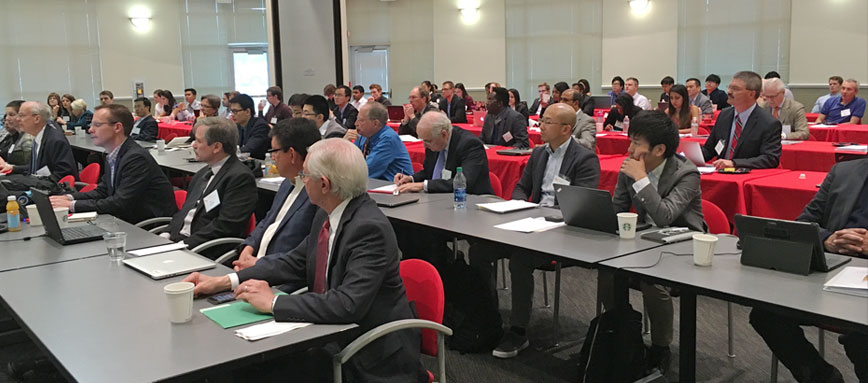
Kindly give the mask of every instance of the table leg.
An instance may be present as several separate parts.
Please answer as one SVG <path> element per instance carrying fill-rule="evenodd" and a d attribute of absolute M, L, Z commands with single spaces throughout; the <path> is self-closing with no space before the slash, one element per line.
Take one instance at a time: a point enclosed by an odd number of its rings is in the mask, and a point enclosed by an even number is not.
<path fill-rule="evenodd" d="M 679 335 L 680 339 L 679 354 L 679 381 L 684 382 L 690 382 L 695 381 L 696 339 L 696 296 L 693 292 L 682 290 L 680 298 L 680 331 Z"/>

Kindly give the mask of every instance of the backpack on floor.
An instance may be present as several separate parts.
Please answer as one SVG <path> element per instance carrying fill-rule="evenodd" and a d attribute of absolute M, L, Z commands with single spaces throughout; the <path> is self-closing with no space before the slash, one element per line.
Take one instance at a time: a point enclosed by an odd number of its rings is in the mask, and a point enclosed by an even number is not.
<path fill-rule="evenodd" d="M 444 324 L 453 330 L 453 335 L 447 338 L 446 342 L 450 349 L 465 353 L 489 352 L 495 347 L 503 335 L 502 322 L 495 297 L 491 296 L 485 284 L 485 279 L 474 269 L 465 263 L 463 259 L 459 258 L 450 264 L 442 274 L 446 299 L 444 319 Z"/>
<path fill-rule="evenodd" d="M 628 305 L 624 308 L 606 311 L 591 321 L 584 343 L 579 354 L 579 381 L 589 383 L 604 382 L 608 383 L 633 382 L 644 377 L 646 369 L 646 350 L 642 337 L 642 314 Z"/>

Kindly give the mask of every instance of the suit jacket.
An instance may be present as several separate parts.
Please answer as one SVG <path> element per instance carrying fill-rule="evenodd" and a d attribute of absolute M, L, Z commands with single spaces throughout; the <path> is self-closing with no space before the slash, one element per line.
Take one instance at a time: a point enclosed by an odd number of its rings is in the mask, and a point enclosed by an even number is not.
<path fill-rule="evenodd" d="M 791 128 L 791 132 L 787 134 L 786 139 L 791 140 L 807 140 L 810 138 L 809 127 L 806 118 L 806 111 L 804 106 L 800 103 L 791 99 L 785 98 L 780 107 L 778 118 L 782 125 L 789 125 Z M 763 102 L 758 105 L 770 114 L 774 115 L 771 107 L 768 103 Z"/>
<path fill-rule="evenodd" d="M 287 253 L 293 249 L 309 234 L 311 222 L 314 216 L 319 209 L 316 205 L 311 204 L 303 185 L 298 185 L 302 189 L 284 216 L 266 249 L 266 255 Z M 278 214 L 287 198 L 294 188 L 292 182 L 287 179 L 282 182 L 276 194 L 270 209 L 264 218 L 257 225 L 253 232 L 247 237 L 242 246 L 250 246 L 254 248 L 254 254 L 258 251 L 266 229 L 275 222 Z"/>
<path fill-rule="evenodd" d="M 839 163 L 832 167 L 821 185 L 819 190 L 796 220 L 806 222 L 817 222 L 821 228 L 821 239 L 825 240 L 832 233 L 845 227 L 856 202 L 868 176 L 868 159 L 863 158 Z"/>
<path fill-rule="evenodd" d="M 333 119 L 330 119 L 325 122 L 325 132 L 322 136 L 322 138 L 333 138 L 337 137 L 339 138 L 343 137 L 346 133 L 347 129 L 342 125 Z"/>
<path fill-rule="evenodd" d="M 168 179 L 149 152 L 131 139 L 127 139 L 121 146 L 117 156 L 114 182 L 111 181 L 111 174 L 107 158 L 104 165 L 105 170 L 96 189 L 86 193 L 77 192 L 72 195 L 75 200 L 75 212 L 95 211 L 101 214 L 110 214 L 130 223 L 135 223 L 155 217 L 169 217 L 176 213 L 177 209 L 174 197 L 173 188 Z"/>
<path fill-rule="evenodd" d="M 391 321 L 414 318 L 415 314 L 407 298 L 399 270 L 399 256 L 396 236 L 388 220 L 368 195 L 364 193 L 349 201 L 334 234 L 327 274 L 327 288 L 324 294 L 311 293 L 280 296 L 274 304 L 274 318 L 278 321 L 298 321 L 325 324 L 358 323 L 360 334 Z M 418 381 L 421 336 L 417 330 L 405 330 L 386 335 L 359 351 L 343 368 L 349 381 L 406 382 Z M 325 211 L 319 210 L 313 219 L 308 236 L 293 251 L 261 259 L 253 266 L 237 273 L 240 282 L 250 279 L 265 280 L 271 285 L 282 284 L 313 287 L 315 278 L 318 234 L 328 217 Z"/>
<path fill-rule="evenodd" d="M 158 138 L 159 129 L 157 121 L 153 117 L 151 114 L 138 120 L 134 126 L 132 134 L 130 136 L 133 140 L 153 142 Z M 135 132 L 137 128 L 139 132 Z"/>
<path fill-rule="evenodd" d="M 51 174 L 52 178 L 60 179 L 68 175 L 72 175 L 78 180 L 78 166 L 74 158 L 71 147 L 63 132 L 59 129 L 47 125 L 43 128 L 44 132 L 42 135 L 41 142 L 36 143 L 34 139 L 34 145 L 38 145 L 38 153 L 36 171 L 47 166 Z M 30 174 L 31 164 L 13 166 L 13 173 L 20 174 Z"/>
<path fill-rule="evenodd" d="M 537 114 L 537 110 L 539 109 L 541 101 L 540 98 L 535 98 L 529 109 L 529 113 L 532 115 L 538 115 L 541 117 L 544 110 L 544 107 L 542 110 L 541 109 L 539 114 Z M 550 104 L 551 102 L 551 98 L 549 102 Z"/>
<path fill-rule="evenodd" d="M 527 127 L 528 121 L 521 114 L 506 106 L 498 115 L 487 114 L 483 124 L 482 131 L 480 137 L 485 144 L 492 145 L 509 146 L 519 148 L 529 148 L 529 144 Z M 508 141 L 504 137 L 507 133 L 511 136 Z"/>
<path fill-rule="evenodd" d="M 576 114 L 576 123 L 573 128 L 572 133 L 578 143 L 591 150 L 591 152 L 595 152 L 596 126 L 595 120 L 580 110 Z"/>
<path fill-rule="evenodd" d="M 173 242 L 183 240 L 191 248 L 213 239 L 228 237 L 245 238 L 247 234 L 247 225 L 256 204 L 258 194 L 254 177 L 251 171 L 233 155 L 230 155 L 217 174 L 213 175 L 210 184 L 205 176 L 212 170 L 207 166 L 196 173 L 192 178 L 189 189 L 191 191 L 181 209 L 173 217 L 169 225 L 170 238 Z M 188 239 L 179 233 L 184 225 L 184 219 L 191 208 L 196 210 L 191 227 L 191 235 Z M 220 204 L 208 211 L 203 200 L 214 191 L 219 196 Z M 192 194 L 201 189 L 205 183 L 208 187 L 198 196 Z M 215 258 L 221 254 L 207 254 L 207 256 Z"/>
<path fill-rule="evenodd" d="M 340 108 L 336 106 L 333 110 L 336 122 L 337 122 L 347 129 L 355 129 L 355 126 L 358 115 L 358 110 L 352 105 L 348 103 L 342 115 Z"/>
<path fill-rule="evenodd" d="M 713 109 L 711 100 L 703 93 L 699 93 L 696 98 L 691 101 L 691 105 L 694 105 L 700 108 L 701 112 L 704 114 L 713 114 Z M 719 107 L 719 111 L 723 109 Z"/>
<path fill-rule="evenodd" d="M 733 156 L 733 162 L 736 167 L 761 169 L 766 168 L 777 168 L 781 153 L 781 122 L 773 118 L 771 114 L 761 108 L 757 107 L 753 111 L 744 125 Z M 707 140 L 702 148 L 704 159 L 708 161 L 715 157 L 721 158 L 722 154 L 716 152 L 715 148 L 719 142 L 723 142 L 722 152 L 725 153 L 730 143 L 730 133 L 735 115 L 735 107 L 730 107 L 721 112 Z"/>
<path fill-rule="evenodd" d="M 529 119 L 530 113 L 530 112 L 526 103 L 527 102 L 521 101 L 516 106 L 514 110 L 521 114 L 524 118 L 525 120 Z"/>
<path fill-rule="evenodd" d="M 644 222 L 647 216 L 651 217 L 656 226 L 661 227 L 673 226 L 689 228 L 698 231 L 706 231 L 701 205 L 700 176 L 694 164 L 681 155 L 674 155 L 666 161 L 656 189 L 650 184 L 644 188 L 637 194 L 633 188 L 634 180 L 622 172 L 619 175 L 613 198 L 613 205 L 616 212 L 628 212 L 633 205 L 639 217 L 639 222 Z"/>
<path fill-rule="evenodd" d="M 593 118 L 595 106 L 595 102 L 592 96 L 588 94 L 582 96 L 582 100 L 580 102 L 580 107 L 585 114 Z"/>
<path fill-rule="evenodd" d="M 411 135 L 414 137 L 418 137 L 416 130 L 417 125 L 419 120 L 424 113 L 431 111 L 436 111 L 440 109 L 428 103 L 422 111 L 421 113 L 417 112 L 412 118 L 405 123 L 403 123 L 399 126 L 398 135 Z"/>
<path fill-rule="evenodd" d="M 564 144 L 568 144 L 558 175 L 569 181 L 570 185 L 595 188 L 599 185 L 600 169 L 599 160 L 595 153 L 577 142 L 572 142 L 572 137 Z M 539 203 L 541 199 L 541 189 L 546 167 L 550 156 L 547 149 L 548 145 L 540 145 L 534 149 L 520 179 L 513 190 L 512 199 L 523 200 L 528 200 L 534 203 Z"/>
<path fill-rule="evenodd" d="M 708 94 L 707 89 L 702 90 L 700 93 L 708 97 L 713 104 L 718 106 L 718 110 L 722 110 L 727 107 L 729 107 L 728 100 L 727 92 L 726 92 L 719 88 L 714 90 L 711 95 Z M 702 113 L 712 113 L 710 112 L 706 112 L 704 108 Z"/>
<path fill-rule="evenodd" d="M 471 133 L 460 128 L 453 126 L 448 147 L 448 153 L 444 169 L 451 171 L 454 177 L 456 173 L 456 168 L 460 166 L 467 180 L 467 194 L 494 194 L 490 183 L 488 162 L 484 147 L 481 141 Z M 447 193 L 453 191 L 453 179 L 443 179 L 433 180 L 433 173 L 439 153 L 426 148 L 423 169 L 413 175 L 414 182 L 421 182 L 428 179 L 428 193 Z"/>
<path fill-rule="evenodd" d="M 447 113 L 447 101 L 445 97 L 441 97 L 438 103 L 440 110 L 447 114 L 450 119 L 452 123 L 467 123 L 466 114 L 466 110 L 464 101 L 461 97 L 453 96 L 451 102 L 449 103 L 450 107 Z"/>
<path fill-rule="evenodd" d="M 250 153 L 251 157 L 264 160 L 266 151 L 270 148 L 270 140 L 268 136 L 270 129 L 268 123 L 263 118 L 257 117 L 251 117 L 246 126 L 237 125 L 239 130 L 239 140 L 240 152 Z"/>
<path fill-rule="evenodd" d="M 15 131 L 17 132 L 7 134 L 0 143 L 0 156 L 8 163 L 14 165 L 29 165 L 31 158 L 31 151 L 34 137 L 22 131 Z"/>

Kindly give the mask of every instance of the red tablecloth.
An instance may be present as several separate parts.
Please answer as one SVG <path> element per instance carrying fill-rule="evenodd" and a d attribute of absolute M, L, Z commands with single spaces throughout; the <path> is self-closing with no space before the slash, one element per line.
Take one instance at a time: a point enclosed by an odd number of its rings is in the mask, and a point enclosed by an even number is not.
<path fill-rule="evenodd" d="M 833 127 L 823 127 L 809 126 L 810 138 L 812 140 L 819 141 L 834 142 L 837 137 L 837 128 Z"/>
<path fill-rule="evenodd" d="M 452 125 L 459 127 L 472 133 L 478 137 L 481 135 L 482 127 L 480 126 L 475 126 L 471 123 L 456 123 Z M 534 130 L 528 129 L 528 133 L 529 139 L 532 143 L 532 146 L 542 144 L 540 133 L 538 130 Z M 397 132 L 401 124 L 397 122 L 388 122 L 387 125 L 393 128 Z"/>
<path fill-rule="evenodd" d="M 605 155 L 609 154 L 626 155 L 631 141 L 625 133 L 615 132 L 599 133 L 596 138 L 596 144 L 599 154 Z M 686 137 L 680 139 L 682 140 L 695 141 L 700 143 L 700 145 L 704 144 L 706 138 L 701 138 Z"/>
<path fill-rule="evenodd" d="M 601 172 L 598 188 L 602 190 L 607 190 L 612 194 L 617 183 L 617 180 L 621 165 L 628 156 L 622 155 L 599 155 Z"/>
<path fill-rule="evenodd" d="M 842 124 L 833 128 L 837 131 L 837 135 L 835 139 L 836 142 L 855 142 L 863 144 L 868 144 L 868 125 Z"/>
<path fill-rule="evenodd" d="M 701 177 L 701 182 L 702 198 L 714 203 L 722 209 L 732 224 L 734 214 L 747 214 L 747 208 L 750 204 L 749 195 L 744 194 L 744 183 L 748 181 L 762 178 L 791 171 L 783 169 L 756 169 L 746 174 L 722 174 L 718 173 L 704 174 Z"/>
<path fill-rule="evenodd" d="M 814 196 L 819 189 L 817 185 L 823 182 L 827 172 L 795 171 L 770 176 L 745 182 L 744 187 L 748 202 L 747 213 L 751 215 L 772 218 L 794 220 Z M 800 179 L 800 175 L 804 175 L 804 179 Z"/>
<path fill-rule="evenodd" d="M 806 118 L 809 123 L 812 122 L 816 121 L 819 115 L 819 113 L 806 113 Z"/>
<path fill-rule="evenodd" d="M 177 136 L 182 137 L 189 136 L 192 129 L 192 124 L 184 122 L 179 122 L 159 122 L 158 125 L 159 130 L 158 135 L 158 139 L 165 139 L 170 133 L 174 133 Z"/>
<path fill-rule="evenodd" d="M 807 171 L 828 172 L 837 161 L 836 155 L 841 154 L 860 155 L 864 155 L 864 153 L 853 151 L 840 151 L 834 146 L 832 142 L 808 141 L 803 141 L 798 143 L 792 144 L 782 145 L 781 164 L 781 168 L 797 171 Z"/>

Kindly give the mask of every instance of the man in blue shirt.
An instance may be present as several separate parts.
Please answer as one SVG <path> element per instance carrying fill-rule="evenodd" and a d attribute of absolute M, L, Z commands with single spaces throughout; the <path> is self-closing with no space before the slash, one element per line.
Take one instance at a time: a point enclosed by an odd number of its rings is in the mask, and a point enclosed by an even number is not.
<path fill-rule="evenodd" d="M 391 127 L 385 126 L 388 119 L 388 112 L 386 107 L 378 103 L 368 103 L 363 106 L 356 120 L 356 130 L 358 134 L 355 144 L 362 152 L 366 160 L 370 177 L 389 181 L 393 180 L 396 173 L 407 174 L 413 174 L 413 168 L 406 148 L 395 131 Z"/>
<path fill-rule="evenodd" d="M 611 105 L 615 105 L 615 100 L 617 96 L 624 92 L 625 82 L 621 76 L 615 76 L 612 80 L 611 84 L 612 88 L 612 91 L 608 92 L 611 100 Z"/>
<path fill-rule="evenodd" d="M 832 97 L 827 100 L 823 106 L 815 123 L 821 123 L 836 124 L 845 123 L 860 124 L 866 108 L 866 103 L 865 99 L 857 97 L 859 86 L 858 80 L 853 79 L 849 79 L 843 82 L 840 96 Z"/>

